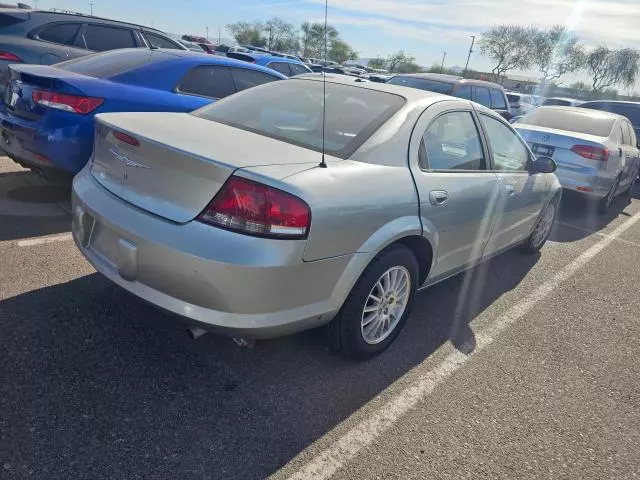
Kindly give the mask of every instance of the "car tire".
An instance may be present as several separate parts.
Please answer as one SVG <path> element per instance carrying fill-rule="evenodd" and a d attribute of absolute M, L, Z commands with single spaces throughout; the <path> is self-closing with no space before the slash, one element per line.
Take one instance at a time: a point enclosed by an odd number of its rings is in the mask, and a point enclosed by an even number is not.
<path fill-rule="evenodd" d="M 620 180 L 620 176 L 618 176 L 615 181 L 610 190 L 604 198 L 598 200 L 598 213 L 602 214 L 606 214 L 610 209 L 614 202 L 616 197 L 615 193 L 618 187 Z"/>
<path fill-rule="evenodd" d="M 559 205 L 559 197 L 557 194 L 545 207 L 541 213 L 532 232 L 525 242 L 522 245 L 522 250 L 526 253 L 535 253 L 539 252 L 546 242 L 550 234 L 556 219 Z"/>
<path fill-rule="evenodd" d="M 394 341 L 404 326 L 410 313 L 418 282 L 418 263 L 413 253 L 403 245 L 395 244 L 382 252 L 371 262 L 355 284 L 338 314 L 327 326 L 328 341 L 332 349 L 352 359 L 366 359 L 380 354 Z M 409 283 L 405 288 L 401 287 L 403 277 Z M 390 286 L 385 294 L 384 285 Z M 374 320 L 370 320 L 371 315 L 377 315 Z M 375 334 L 379 327 L 380 335 Z M 374 301 L 380 295 L 379 302 Z"/>

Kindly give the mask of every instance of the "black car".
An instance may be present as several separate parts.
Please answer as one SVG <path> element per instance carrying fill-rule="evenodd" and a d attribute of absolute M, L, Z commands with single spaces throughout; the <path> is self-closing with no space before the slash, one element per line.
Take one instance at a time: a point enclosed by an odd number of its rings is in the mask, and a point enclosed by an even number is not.
<path fill-rule="evenodd" d="M 509 121 L 512 117 L 511 110 L 503 87 L 495 83 L 485 81 L 465 79 L 457 76 L 451 75 L 428 73 L 420 73 L 418 74 L 401 74 L 395 75 L 386 83 L 435 92 L 471 100 L 492 109 Z"/>
<path fill-rule="evenodd" d="M 97 52 L 121 48 L 140 47 L 147 48 L 154 47 L 181 50 L 186 50 L 185 46 L 160 31 L 142 26 L 128 23 L 79 14 L 17 8 L 0 8 L 0 90 L 4 86 L 8 78 L 8 65 L 18 63 L 41 64 L 47 65 Z"/>

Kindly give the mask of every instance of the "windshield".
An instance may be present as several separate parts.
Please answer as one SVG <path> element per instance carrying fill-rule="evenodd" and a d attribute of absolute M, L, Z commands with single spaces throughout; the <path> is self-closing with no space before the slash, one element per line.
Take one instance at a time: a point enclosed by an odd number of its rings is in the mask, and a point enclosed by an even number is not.
<path fill-rule="evenodd" d="M 575 132 L 602 137 L 608 137 L 611 133 L 613 126 L 615 122 L 615 118 L 605 115 L 572 109 L 567 110 L 552 108 L 548 109 L 542 107 L 522 117 L 518 122 L 519 125 L 528 125 Z"/>
<path fill-rule="evenodd" d="M 242 94 L 216 103 L 192 113 L 196 116 L 250 131 L 314 150 L 322 151 L 323 145 L 326 152 L 341 158 L 347 158 L 405 103 L 404 97 L 358 87 L 327 82 L 326 87 L 319 81 L 293 79 L 283 82 L 276 82 L 246 91 Z M 326 98 L 326 121 L 323 125 L 323 98 Z"/>
<path fill-rule="evenodd" d="M 388 81 L 389 84 L 397 85 L 420 89 L 437 93 L 450 94 L 453 90 L 453 84 L 421 78 L 404 76 L 395 76 Z"/>

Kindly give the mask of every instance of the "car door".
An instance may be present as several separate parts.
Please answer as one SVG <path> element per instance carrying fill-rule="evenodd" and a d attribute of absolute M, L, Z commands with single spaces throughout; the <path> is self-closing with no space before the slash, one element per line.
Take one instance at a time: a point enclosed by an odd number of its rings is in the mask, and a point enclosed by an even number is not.
<path fill-rule="evenodd" d="M 546 197 L 548 178 L 543 174 L 530 174 L 527 168 L 533 157 L 525 143 L 507 122 L 485 113 L 479 112 L 480 123 L 489 148 L 491 160 L 491 168 L 497 176 L 500 186 L 500 196 L 496 204 L 497 218 L 495 226 L 485 252 L 486 255 L 491 255 L 506 249 L 523 240 L 529 236 L 540 213 Z"/>
<path fill-rule="evenodd" d="M 499 195 L 499 184 L 496 175 L 487 169 L 487 152 L 480 135 L 476 116 L 469 101 L 448 101 L 432 105 L 422 114 L 415 127 L 410 146 L 410 165 L 419 197 L 423 229 L 434 232 L 438 240 L 433 267 L 427 281 L 432 282 L 450 275 L 481 259 L 483 251 L 495 221 L 495 203 Z"/>

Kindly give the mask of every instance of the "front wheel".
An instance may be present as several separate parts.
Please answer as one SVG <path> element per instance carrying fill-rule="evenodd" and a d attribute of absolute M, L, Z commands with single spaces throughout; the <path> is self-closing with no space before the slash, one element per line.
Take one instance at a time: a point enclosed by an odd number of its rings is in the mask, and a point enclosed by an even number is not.
<path fill-rule="evenodd" d="M 353 288 L 338 314 L 327 327 L 328 340 L 333 349 L 353 359 L 365 359 L 380 354 L 393 342 L 403 327 L 409 315 L 417 286 L 418 272 L 418 265 L 415 257 L 409 249 L 401 245 L 395 245 L 383 252 L 370 263 Z"/>
<path fill-rule="evenodd" d="M 557 196 L 547 204 L 527 241 L 523 245 L 523 251 L 530 253 L 537 253 L 545 244 L 549 236 L 557 215 L 558 203 Z"/>

